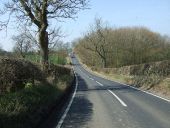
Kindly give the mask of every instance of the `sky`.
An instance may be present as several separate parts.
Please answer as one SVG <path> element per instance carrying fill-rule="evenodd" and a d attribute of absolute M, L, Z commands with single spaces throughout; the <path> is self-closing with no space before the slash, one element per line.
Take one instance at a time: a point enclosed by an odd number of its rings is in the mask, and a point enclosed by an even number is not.
<path fill-rule="evenodd" d="M 81 37 L 89 28 L 90 24 L 93 24 L 94 22 L 95 17 L 100 17 L 105 22 L 114 28 L 125 27 L 142 26 L 147 28 L 162 35 L 166 35 L 170 36 L 170 0 L 90 0 L 89 5 L 90 9 L 84 10 L 79 12 L 76 19 L 74 20 L 70 19 L 66 19 L 62 22 L 54 21 L 53 24 L 55 26 L 61 26 L 62 29 L 65 36 L 63 39 L 64 42 L 70 42 L 75 39 Z M 17 34 L 17 30 L 11 27 L 11 29 L 9 26 L 8 32 L 0 31 L 0 44 L 3 48 L 4 49 L 8 51 L 12 50 L 12 48 L 14 44 L 11 39 L 11 36 Z M 0 2 L 2 1 L 4 0 L 0 0 Z"/>

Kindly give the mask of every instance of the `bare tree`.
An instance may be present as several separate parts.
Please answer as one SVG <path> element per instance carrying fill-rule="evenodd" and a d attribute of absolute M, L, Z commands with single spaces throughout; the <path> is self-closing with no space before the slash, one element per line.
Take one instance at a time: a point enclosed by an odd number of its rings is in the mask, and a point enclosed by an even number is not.
<path fill-rule="evenodd" d="M 170 44 L 166 38 L 161 36 L 160 34 L 153 32 L 146 28 L 142 27 L 132 27 L 134 28 L 129 27 L 119 28 L 117 29 L 101 27 L 93 27 L 95 28 L 90 28 L 90 32 L 86 33 L 86 35 L 78 40 L 77 40 L 75 48 L 76 53 L 80 56 L 81 60 L 86 64 L 90 66 L 94 66 L 101 67 L 101 64 L 98 62 L 102 62 L 104 68 L 105 67 L 119 67 L 127 65 L 131 65 L 145 63 L 157 61 L 166 60 L 170 58 L 170 54 L 169 50 L 170 48 Z M 105 60 L 106 63 L 104 63 Z M 93 29 L 96 28 L 98 29 Z"/>
<path fill-rule="evenodd" d="M 61 38 L 65 37 L 64 34 L 61 33 L 63 33 L 61 29 L 61 27 L 57 27 L 59 28 L 50 29 L 48 34 L 49 38 L 49 50 L 51 50 L 55 49 L 56 45 L 60 42 Z"/>
<path fill-rule="evenodd" d="M 89 0 L 8 0 L 10 1 L 3 5 L 5 5 L 5 9 L 1 12 L 6 13 L 7 13 L 10 15 L 14 15 L 18 21 L 22 22 L 28 25 L 35 25 L 38 29 L 38 42 L 40 46 L 41 50 L 42 60 L 43 58 L 43 64 L 49 63 L 48 62 L 48 44 L 49 46 L 48 39 L 48 34 L 47 29 L 49 25 L 49 20 L 51 19 L 55 19 L 59 20 L 61 18 L 75 18 L 75 17 L 79 10 L 85 9 L 87 7 L 88 1 Z M 2 21 L 1 27 L 3 25 L 4 25 Z M 7 22 L 9 21 L 8 19 Z"/>
<path fill-rule="evenodd" d="M 107 36 L 109 28 L 108 28 L 104 26 L 103 25 L 102 19 L 100 18 L 96 18 L 95 21 L 95 26 L 91 28 L 90 32 L 88 32 L 85 36 L 85 40 L 90 43 L 89 44 L 85 43 L 84 48 L 85 48 L 92 51 L 97 53 L 100 57 L 102 61 L 103 68 L 107 67 L 107 54 L 110 52 L 108 47 L 109 47 L 107 39 Z"/>
<path fill-rule="evenodd" d="M 13 36 L 12 39 L 15 43 L 13 50 L 15 52 L 21 56 L 23 58 L 25 58 L 25 54 L 29 52 L 32 48 L 32 43 L 30 39 L 26 37 L 25 37 L 24 33 L 22 33 L 16 36 Z"/>
<path fill-rule="evenodd" d="M 48 46 L 49 51 L 54 49 L 58 42 L 60 42 L 60 39 L 64 37 L 65 37 L 61 29 L 61 27 L 57 27 L 59 28 L 49 29 L 48 38 L 48 43 L 49 41 Z M 32 46 L 36 48 L 37 50 L 37 48 L 40 49 L 41 47 L 39 44 L 37 37 L 38 32 L 36 31 L 31 31 L 28 29 L 23 27 L 22 26 L 21 31 L 23 31 L 23 35 L 27 38 L 32 42 Z"/>

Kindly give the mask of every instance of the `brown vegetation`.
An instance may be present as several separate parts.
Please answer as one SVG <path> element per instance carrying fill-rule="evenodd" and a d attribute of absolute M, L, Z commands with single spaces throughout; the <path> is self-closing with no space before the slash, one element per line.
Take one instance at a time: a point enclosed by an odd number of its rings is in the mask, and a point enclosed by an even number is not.
<path fill-rule="evenodd" d="M 74 79 L 73 71 L 69 68 L 66 68 L 62 66 L 56 65 L 53 64 L 49 66 L 47 71 L 42 70 L 40 66 L 25 60 L 21 59 L 20 60 L 16 59 L 2 58 L 0 60 L 0 99 L 0 128 L 37 128 L 44 120 L 48 118 L 49 114 L 53 111 L 53 109 L 58 107 L 61 102 L 66 102 L 62 100 L 68 97 L 71 91 L 72 86 L 71 86 Z"/>
<path fill-rule="evenodd" d="M 170 83 L 169 85 L 170 78 L 169 80 L 170 72 L 170 61 L 161 61 L 159 62 L 155 62 L 144 64 L 137 65 L 125 66 L 118 68 L 102 68 L 92 67 L 90 68 L 84 65 L 85 68 L 94 73 L 97 75 L 98 75 L 107 79 L 124 83 L 137 87 L 143 90 L 146 90 L 155 94 L 169 99 L 170 97 Z"/>
<path fill-rule="evenodd" d="M 0 61 L 0 92 L 7 92 L 16 91 L 16 90 L 24 88 L 24 85 L 29 82 L 30 83 L 34 84 L 35 81 L 45 81 L 45 75 L 40 69 L 37 65 L 31 63 L 31 62 L 23 60 L 24 59 L 16 60 L 18 59 L 1 58 Z"/>
<path fill-rule="evenodd" d="M 27 61 L 23 59 L 17 59 L 1 58 L 0 61 L 0 90 L 1 94 L 7 92 L 16 91 L 24 88 L 27 84 L 28 83 L 34 85 L 38 83 L 41 83 L 46 84 L 52 82 L 51 84 L 52 84 L 58 80 L 60 78 L 65 75 L 67 75 L 71 73 L 70 70 L 70 68 L 62 67 L 64 66 L 56 65 L 52 64 L 48 65 L 47 70 L 45 71 L 42 70 L 41 65 L 34 64 L 29 61 Z M 52 81 L 47 81 L 49 77 L 52 78 Z"/>
<path fill-rule="evenodd" d="M 166 81 L 170 74 L 170 38 L 165 36 L 161 36 L 160 34 L 143 27 L 135 27 L 113 28 L 109 27 L 106 25 L 104 25 L 101 19 L 96 19 L 94 24 L 89 30 L 83 37 L 79 39 L 74 42 L 75 46 L 75 51 L 81 60 L 83 64 L 87 65 L 89 67 L 98 74 L 102 74 L 102 76 L 106 76 L 114 80 L 119 80 L 122 82 L 128 83 L 134 86 L 144 88 L 148 90 L 154 89 L 161 90 L 161 89 L 170 92 L 169 86 L 163 86 L 167 83 Z"/>
<path fill-rule="evenodd" d="M 83 37 L 78 40 L 77 41 L 77 45 L 75 46 L 75 50 L 81 59 L 83 63 L 88 64 L 86 65 L 91 66 L 109 68 L 120 67 L 122 66 L 138 64 L 159 61 L 166 60 L 170 59 L 170 41 L 165 38 L 157 33 L 151 31 L 146 28 L 142 27 L 136 27 L 130 28 L 130 27 L 114 29 L 110 27 L 106 26 L 103 25 L 101 19 L 96 19 L 94 27 L 91 27 L 84 37 Z"/>

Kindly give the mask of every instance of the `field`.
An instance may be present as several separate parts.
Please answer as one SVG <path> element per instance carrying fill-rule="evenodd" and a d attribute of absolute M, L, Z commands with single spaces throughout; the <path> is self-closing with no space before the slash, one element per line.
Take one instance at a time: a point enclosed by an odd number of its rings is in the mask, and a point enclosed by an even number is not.
<path fill-rule="evenodd" d="M 66 64 L 66 57 L 64 56 L 59 55 L 55 54 L 49 54 L 49 63 L 57 64 L 64 65 Z M 30 60 L 29 61 L 38 63 L 41 62 L 41 56 L 37 54 L 31 53 L 30 53 L 26 55 L 25 58 L 26 60 Z"/>

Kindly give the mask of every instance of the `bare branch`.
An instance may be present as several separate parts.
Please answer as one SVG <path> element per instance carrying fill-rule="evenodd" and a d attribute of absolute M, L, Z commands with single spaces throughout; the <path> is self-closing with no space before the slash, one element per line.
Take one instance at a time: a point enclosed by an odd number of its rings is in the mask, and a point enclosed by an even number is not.
<path fill-rule="evenodd" d="M 20 2 L 22 6 L 27 13 L 33 23 L 34 22 L 40 29 L 41 25 L 40 22 L 37 20 L 32 12 L 30 7 L 29 7 L 25 1 L 26 0 L 20 0 Z"/>

